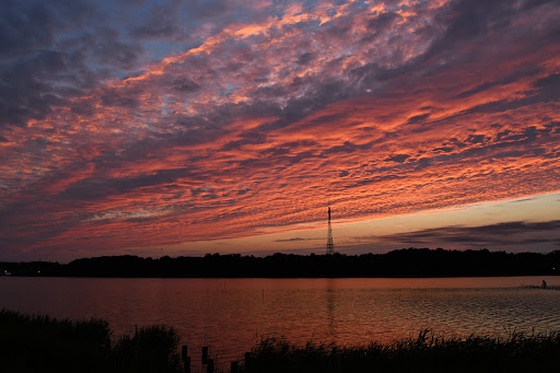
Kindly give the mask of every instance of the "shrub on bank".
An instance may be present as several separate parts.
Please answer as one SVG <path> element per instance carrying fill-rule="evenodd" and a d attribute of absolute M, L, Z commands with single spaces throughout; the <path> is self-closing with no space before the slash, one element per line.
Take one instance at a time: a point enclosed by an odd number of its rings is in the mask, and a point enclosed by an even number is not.
<path fill-rule="evenodd" d="M 386 345 L 375 343 L 366 346 L 350 347 L 340 347 L 335 344 L 318 344 L 310 342 L 303 346 L 292 344 L 282 339 L 263 339 L 250 353 L 241 368 L 244 373 L 317 372 L 331 373 L 364 372 L 466 372 L 557 372 L 560 368 L 560 333 L 530 335 L 513 333 L 506 338 L 473 336 L 467 338 L 445 337 L 437 337 L 428 330 L 422 330 L 416 338 L 409 338 Z"/>
<path fill-rule="evenodd" d="M 156 325 L 137 329 L 132 336 L 124 336 L 117 340 L 112 351 L 112 363 L 117 372 L 125 373 L 146 372 L 181 372 L 181 362 L 178 353 L 178 348 L 179 338 L 174 329 L 163 325 Z"/>
<path fill-rule="evenodd" d="M 132 336 L 125 335 L 114 340 L 107 321 L 94 318 L 88 321 L 59 320 L 45 316 L 31 316 L 11 311 L 1 310 L 0 315 L 0 371 L 17 373 L 28 372 L 139 372 L 160 372 L 171 373 L 182 372 L 178 351 L 179 339 L 174 329 L 164 326 L 152 326 L 144 328 L 138 328 Z"/>

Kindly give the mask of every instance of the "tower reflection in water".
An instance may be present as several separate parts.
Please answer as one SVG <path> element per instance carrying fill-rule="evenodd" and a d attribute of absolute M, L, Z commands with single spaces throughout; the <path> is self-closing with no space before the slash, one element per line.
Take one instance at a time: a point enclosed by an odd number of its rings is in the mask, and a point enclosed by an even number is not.
<path fill-rule="evenodd" d="M 335 341 L 338 337 L 337 332 L 337 321 L 335 315 L 336 294 L 336 290 L 333 279 L 327 279 L 327 284 L 325 293 L 326 295 L 326 303 L 327 325 L 327 335 L 328 339 Z"/>

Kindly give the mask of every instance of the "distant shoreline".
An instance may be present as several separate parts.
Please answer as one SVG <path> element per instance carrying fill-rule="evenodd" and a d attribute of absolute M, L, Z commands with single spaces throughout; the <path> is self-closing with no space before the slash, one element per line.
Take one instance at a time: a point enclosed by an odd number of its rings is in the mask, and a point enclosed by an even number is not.
<path fill-rule="evenodd" d="M 0 274 L 16 276 L 81 277 L 136 278 L 413 278 L 476 277 L 537 276 L 560 276 L 560 250 L 545 254 L 539 253 L 517 253 L 493 252 L 486 250 L 465 250 L 421 249 L 411 248 L 392 251 L 385 254 L 346 255 L 338 253 L 330 255 L 315 255 L 275 254 L 265 257 L 211 254 L 201 257 L 182 257 L 172 258 L 165 256 L 158 259 L 129 256 L 109 256 L 79 259 L 66 264 L 51 262 L 0 262 Z"/>

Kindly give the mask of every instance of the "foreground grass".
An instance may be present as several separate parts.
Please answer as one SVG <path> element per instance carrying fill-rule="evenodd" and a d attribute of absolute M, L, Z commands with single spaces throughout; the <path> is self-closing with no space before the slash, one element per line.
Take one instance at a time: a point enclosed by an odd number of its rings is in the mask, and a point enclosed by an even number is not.
<path fill-rule="evenodd" d="M 112 340 L 112 334 L 107 321 L 100 319 L 92 319 L 88 321 L 57 320 L 46 316 L 31 316 L 11 311 L 1 310 L 0 315 L 0 371 L 13 373 L 28 372 L 154 372 L 174 373 L 181 371 L 180 359 L 178 353 L 179 338 L 173 329 L 165 326 L 154 326 L 138 329 L 131 335 L 126 335 Z"/>
<path fill-rule="evenodd" d="M 367 346 L 355 347 L 339 347 L 333 344 L 318 344 L 310 342 L 303 346 L 295 345 L 281 339 L 264 339 L 254 349 L 240 370 L 247 373 L 284 372 L 417 372 L 560 372 L 560 333 L 552 333 L 545 335 L 529 335 L 513 333 L 506 338 L 472 336 L 467 338 L 438 337 L 424 329 L 417 337 L 401 340 L 391 344 L 381 344 L 373 343 Z"/>
<path fill-rule="evenodd" d="M 514 372 L 560 372 L 560 333 L 527 335 L 515 332 L 504 338 L 475 336 L 461 338 L 436 336 L 426 328 L 415 338 L 404 339 L 390 344 L 373 343 L 366 346 L 347 347 L 309 342 L 303 346 L 292 344 L 283 339 L 265 339 L 256 345 L 239 367 L 239 372 L 252 373 L 322 372 L 326 373 L 351 372 Z M 182 371 L 178 349 L 179 338 L 172 328 L 161 325 L 137 329 L 133 334 L 114 338 L 107 322 L 101 319 L 93 319 L 85 321 L 58 320 L 44 316 L 30 316 L 15 312 L 1 310 L 0 315 L 0 372 L 18 373 L 25 372 L 101 372 L 176 373 Z"/>

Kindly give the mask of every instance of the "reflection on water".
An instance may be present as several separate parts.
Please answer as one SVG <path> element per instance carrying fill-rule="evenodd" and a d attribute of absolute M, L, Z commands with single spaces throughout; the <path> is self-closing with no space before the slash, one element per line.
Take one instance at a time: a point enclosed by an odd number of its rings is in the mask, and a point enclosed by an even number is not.
<path fill-rule="evenodd" d="M 71 278 L 12 278 L 0 278 L 0 308 L 61 317 L 81 318 L 100 317 L 108 320 L 116 334 L 129 333 L 134 330 L 134 326 L 165 323 L 174 326 L 191 351 L 197 351 L 203 345 L 210 345 L 215 357 L 225 363 L 238 358 L 263 337 L 286 337 L 293 342 L 304 342 L 311 339 L 328 342 L 333 341 L 341 345 L 354 344 L 365 344 L 371 341 L 388 341 L 417 334 L 422 328 L 430 327 L 438 334 L 462 336 L 472 334 L 506 334 L 512 331 L 539 331 L 560 330 L 560 291 L 524 288 L 523 285 L 539 285 L 544 278 L 550 286 L 560 286 L 560 278 L 538 277 L 425 279 L 101 279 Z"/>
<path fill-rule="evenodd" d="M 327 326 L 327 339 L 331 339 L 336 340 L 337 336 L 336 326 L 335 307 L 336 301 L 335 296 L 336 298 L 336 292 L 333 288 L 332 279 L 329 279 L 327 283 L 326 292 L 325 290 L 326 300 Z"/>

